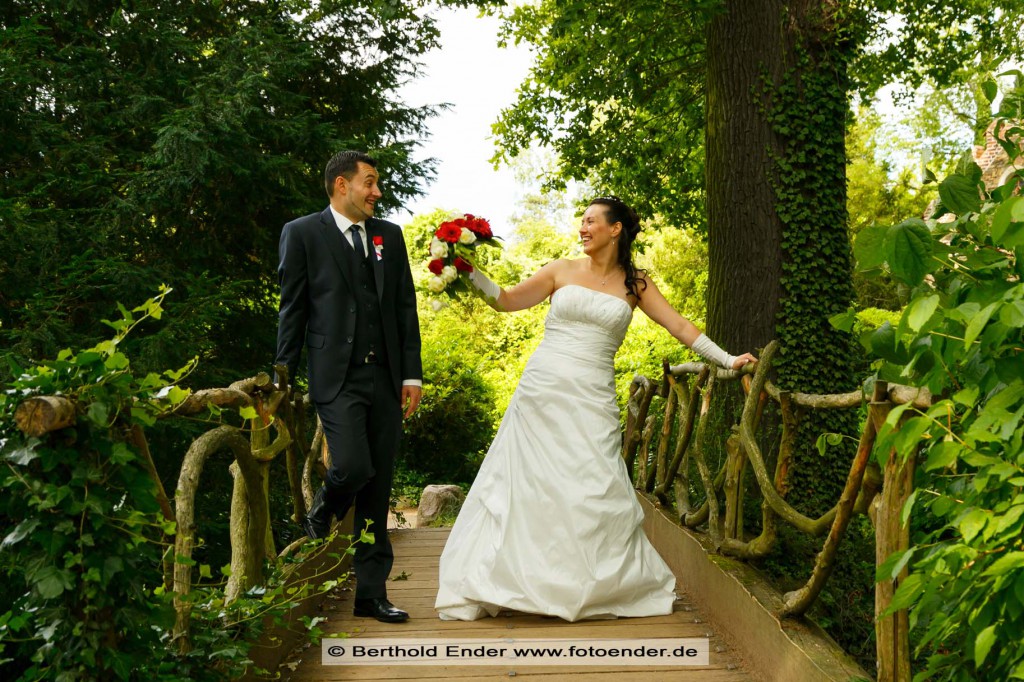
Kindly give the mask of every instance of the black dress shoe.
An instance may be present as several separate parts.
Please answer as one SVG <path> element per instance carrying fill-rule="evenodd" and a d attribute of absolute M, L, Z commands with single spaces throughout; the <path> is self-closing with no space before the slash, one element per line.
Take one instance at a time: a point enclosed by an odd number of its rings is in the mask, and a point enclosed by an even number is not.
<path fill-rule="evenodd" d="M 388 622 L 395 623 L 407 621 L 409 617 L 407 612 L 397 608 L 385 598 L 366 598 L 364 599 L 355 599 L 353 614 L 358 617 L 372 617 L 382 622 Z"/>
<path fill-rule="evenodd" d="M 332 512 L 327 502 L 325 488 L 321 487 L 314 496 L 310 509 L 301 524 L 307 536 L 313 539 L 322 539 L 327 537 L 331 530 Z"/>

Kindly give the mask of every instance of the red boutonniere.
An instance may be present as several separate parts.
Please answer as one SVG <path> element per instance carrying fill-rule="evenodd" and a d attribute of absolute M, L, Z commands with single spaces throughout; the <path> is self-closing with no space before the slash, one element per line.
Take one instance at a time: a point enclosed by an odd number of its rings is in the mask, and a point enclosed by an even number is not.
<path fill-rule="evenodd" d="M 379 235 L 375 235 L 372 239 L 373 244 L 376 255 L 377 260 L 380 261 L 383 259 L 383 237 Z"/>

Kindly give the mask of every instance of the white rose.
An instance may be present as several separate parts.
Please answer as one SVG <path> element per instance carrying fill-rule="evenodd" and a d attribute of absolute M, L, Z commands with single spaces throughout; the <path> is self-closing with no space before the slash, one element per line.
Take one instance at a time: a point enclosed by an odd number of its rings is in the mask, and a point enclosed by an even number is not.
<path fill-rule="evenodd" d="M 447 305 L 445 302 L 435 299 L 431 301 L 432 308 L 436 313 L 443 309 L 447 307 Z"/>
<path fill-rule="evenodd" d="M 476 240 L 476 236 L 473 232 L 466 228 L 462 228 L 459 239 L 459 243 L 466 245 L 473 244 Z"/>
<path fill-rule="evenodd" d="M 446 243 L 434 238 L 431 243 L 430 248 L 430 253 L 433 258 L 445 258 L 448 254 L 448 246 Z"/>
<path fill-rule="evenodd" d="M 457 278 L 458 274 L 457 270 L 454 266 L 448 265 L 443 268 L 440 277 L 445 283 L 449 283 L 453 281 Z"/>
<path fill-rule="evenodd" d="M 436 276 L 430 279 L 428 283 L 428 288 L 431 292 L 435 293 L 439 293 L 445 289 L 446 285 L 446 281 L 440 277 Z"/>

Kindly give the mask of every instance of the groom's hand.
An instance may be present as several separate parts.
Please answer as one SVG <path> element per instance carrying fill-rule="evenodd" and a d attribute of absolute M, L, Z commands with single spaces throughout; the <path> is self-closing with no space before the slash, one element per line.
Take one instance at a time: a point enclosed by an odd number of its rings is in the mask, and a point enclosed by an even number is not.
<path fill-rule="evenodd" d="M 422 394 L 422 388 L 414 385 L 403 385 L 401 392 L 401 404 L 404 410 L 404 418 L 410 417 L 416 410 L 420 402 Z"/>

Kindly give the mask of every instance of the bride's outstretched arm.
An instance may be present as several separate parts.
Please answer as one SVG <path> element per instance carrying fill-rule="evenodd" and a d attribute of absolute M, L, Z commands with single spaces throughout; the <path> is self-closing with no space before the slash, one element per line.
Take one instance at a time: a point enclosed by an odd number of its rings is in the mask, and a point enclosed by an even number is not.
<path fill-rule="evenodd" d="M 738 356 L 732 356 L 718 346 L 705 335 L 690 321 L 678 313 L 665 298 L 650 277 L 645 277 L 647 288 L 641 287 L 639 306 L 650 318 L 663 327 L 677 339 L 702 356 L 727 369 L 738 369 L 748 362 L 756 362 L 756 358 L 749 353 Z"/>
<path fill-rule="evenodd" d="M 500 312 L 511 312 L 525 309 L 538 304 L 550 296 L 554 290 L 556 272 L 562 267 L 562 260 L 546 264 L 529 278 L 506 290 L 501 288 L 477 270 L 469 273 L 469 280 L 481 293 L 490 306 Z"/>

